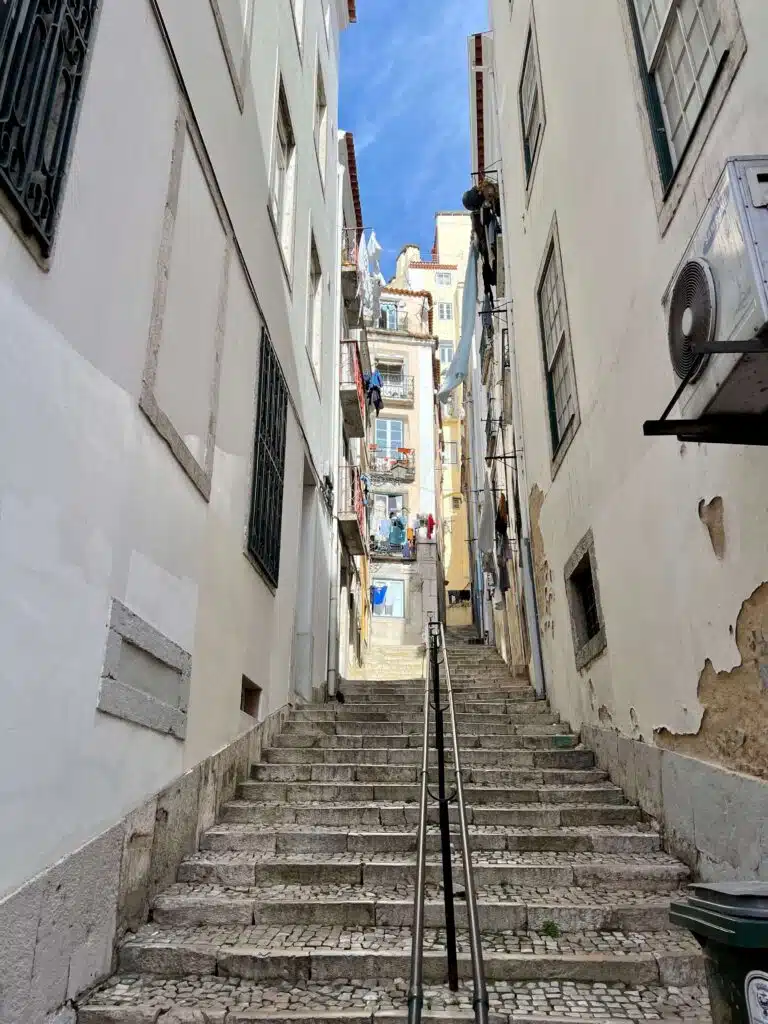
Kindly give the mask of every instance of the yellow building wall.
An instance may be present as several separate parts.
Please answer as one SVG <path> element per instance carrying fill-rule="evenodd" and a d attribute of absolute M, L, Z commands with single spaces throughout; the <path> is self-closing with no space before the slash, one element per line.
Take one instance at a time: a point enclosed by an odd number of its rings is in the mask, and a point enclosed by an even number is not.
<path fill-rule="evenodd" d="M 471 220 L 466 214 L 438 213 L 436 219 L 438 261 L 435 267 L 425 266 L 415 248 L 406 252 L 408 286 L 413 289 L 429 291 L 433 298 L 434 318 L 434 332 L 440 341 L 450 341 L 456 350 L 460 339 L 462 294 L 471 233 Z M 469 590 L 471 586 L 467 508 L 461 489 L 461 466 L 466 454 L 463 449 L 461 418 L 463 414 L 463 389 L 459 389 L 455 403 L 443 406 L 443 439 L 446 449 L 455 443 L 457 456 L 455 464 L 443 464 L 441 505 L 442 513 L 440 524 L 443 536 L 444 566 L 447 591 Z M 447 625 L 472 624 L 472 604 L 451 607 L 447 602 Z M 440 320 L 439 303 L 452 303 L 452 319 Z M 439 283 L 435 275 L 450 272 L 450 283 Z M 456 268 L 446 272 L 446 266 Z"/>

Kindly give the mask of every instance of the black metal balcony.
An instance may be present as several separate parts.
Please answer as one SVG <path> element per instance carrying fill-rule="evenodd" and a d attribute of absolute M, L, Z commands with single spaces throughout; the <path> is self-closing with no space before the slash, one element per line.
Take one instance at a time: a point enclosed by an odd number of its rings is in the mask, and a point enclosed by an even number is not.
<path fill-rule="evenodd" d="M 415 388 L 414 377 L 410 376 L 388 376 L 384 373 L 382 373 L 383 386 L 381 392 L 383 399 L 394 404 L 413 405 Z"/>

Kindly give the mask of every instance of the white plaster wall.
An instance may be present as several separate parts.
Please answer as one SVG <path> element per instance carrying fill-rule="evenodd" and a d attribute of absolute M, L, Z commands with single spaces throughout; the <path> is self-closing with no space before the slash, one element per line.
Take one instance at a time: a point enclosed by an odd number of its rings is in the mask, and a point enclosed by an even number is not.
<path fill-rule="evenodd" d="M 262 686 L 264 714 L 288 700 L 298 570 L 298 509 L 306 448 L 316 465 L 329 458 L 333 411 L 339 407 L 332 356 L 337 332 L 330 285 L 335 266 L 336 189 L 322 190 L 312 138 L 315 54 L 319 45 L 332 123 L 337 99 L 336 40 L 326 43 L 320 0 L 307 0 L 304 63 L 286 30 L 284 4 L 261 11 L 243 113 L 239 108 L 209 0 L 163 0 L 159 5 L 238 242 L 229 282 L 211 499 L 206 502 L 138 407 L 150 321 L 179 98 L 178 84 L 149 2 L 103 4 L 50 271 L 44 273 L 0 217 L 0 437 L 0 703 L 0 896 L 104 829 L 183 770 L 232 739 L 241 729 L 239 707 L 242 674 Z M 111 599 L 117 598 L 194 656 L 186 743 L 100 714 L 96 707 Z M 280 586 L 274 595 L 244 556 L 249 501 L 260 330 L 267 322 L 296 406 L 288 414 Z M 277 60 L 284 60 L 299 150 L 296 268 L 289 290 L 267 212 L 267 170 L 274 104 L 259 107 L 258 97 L 275 96 Z M 320 399 L 305 354 L 306 268 L 311 218 L 327 277 Z M 305 573 L 328 599 L 328 519 L 320 527 L 320 560 Z M 316 674 L 325 663 L 327 626 L 317 597 Z M 329 183 L 335 181 L 335 135 L 329 122 Z M 269 61 L 255 59 L 266 33 L 272 41 Z M 181 359 L 176 396 L 190 394 Z M 197 297 L 192 291 L 180 308 L 189 317 Z"/>
<path fill-rule="evenodd" d="M 680 445 L 672 439 L 644 439 L 642 421 L 659 416 L 674 390 L 660 300 L 727 156 L 768 150 L 764 113 L 768 84 L 763 44 L 768 28 L 768 10 L 760 0 L 737 0 L 749 48 L 668 231 L 662 238 L 651 185 L 655 159 L 645 151 L 640 121 L 647 113 L 635 100 L 633 54 L 627 49 L 617 2 L 541 0 L 535 8 L 547 124 L 528 206 L 525 199 L 517 100 L 517 88 L 531 5 L 516 4 L 510 18 L 507 0 L 492 0 L 496 67 L 506 200 L 505 247 L 514 306 L 528 485 L 546 493 L 540 521 L 545 553 L 552 575 L 554 632 L 544 631 L 544 647 L 548 684 L 558 710 L 575 723 L 595 719 L 601 705 L 624 732 L 636 730 L 648 739 L 657 727 L 696 732 L 701 715 L 696 685 L 706 657 L 719 669 L 738 664 L 739 657 L 729 631 L 745 598 L 768 576 L 768 535 L 764 529 L 768 454 L 756 448 Z M 582 426 L 553 481 L 534 286 L 554 213 L 558 219 Z M 590 526 L 593 530 L 608 641 L 607 652 L 580 674 L 575 669 L 563 575 L 564 563 Z M 697 513 L 698 501 L 723 496 L 727 543 L 725 561 L 717 561 Z"/>
<path fill-rule="evenodd" d="M 419 513 L 437 515 L 435 447 L 435 416 L 433 370 L 433 349 L 421 346 L 417 351 L 417 375 L 414 387 L 418 389 L 418 407 L 419 411 L 417 456 L 418 462 L 419 494 Z"/>

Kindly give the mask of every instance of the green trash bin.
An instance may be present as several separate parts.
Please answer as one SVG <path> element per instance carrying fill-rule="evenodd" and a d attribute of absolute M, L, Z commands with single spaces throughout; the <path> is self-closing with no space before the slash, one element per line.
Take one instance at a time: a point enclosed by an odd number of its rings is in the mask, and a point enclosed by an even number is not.
<path fill-rule="evenodd" d="M 707 978 L 714 1024 L 768 1024 L 768 884 L 759 882 L 702 883 L 689 886 L 687 898 L 672 903 L 670 917 L 672 922 L 691 931 L 702 946 L 706 960 Z"/>

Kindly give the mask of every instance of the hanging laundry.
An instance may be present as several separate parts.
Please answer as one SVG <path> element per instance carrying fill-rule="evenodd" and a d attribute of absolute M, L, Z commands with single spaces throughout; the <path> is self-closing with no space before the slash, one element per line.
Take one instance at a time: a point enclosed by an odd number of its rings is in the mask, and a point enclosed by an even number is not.
<path fill-rule="evenodd" d="M 383 407 L 383 403 L 381 394 L 383 386 L 382 377 L 377 368 L 369 375 L 365 375 L 364 380 L 368 404 L 374 407 L 378 415 Z"/>
<path fill-rule="evenodd" d="M 492 555 L 494 550 L 495 530 L 495 514 L 493 497 L 488 475 L 486 472 L 479 532 L 479 547 L 484 556 Z"/>
<path fill-rule="evenodd" d="M 495 527 L 497 534 L 503 537 L 507 537 L 508 525 L 508 509 L 506 497 L 503 493 L 499 499 L 498 509 L 497 511 Z"/>
<path fill-rule="evenodd" d="M 376 237 L 375 231 L 372 231 L 368 242 L 368 256 L 371 279 L 370 291 L 371 295 L 371 316 L 373 324 L 378 322 L 381 310 L 381 291 L 384 280 L 381 270 L 380 263 L 382 248 Z"/>
<path fill-rule="evenodd" d="M 406 532 L 407 536 L 407 540 L 409 544 L 413 544 L 415 535 L 414 528 L 409 526 Z"/>
<path fill-rule="evenodd" d="M 482 327 L 491 338 L 494 334 L 493 309 L 493 297 L 490 293 L 486 292 L 484 298 L 481 315 Z"/>
<path fill-rule="evenodd" d="M 482 193 L 475 185 L 465 192 L 462 198 L 463 207 L 470 212 L 478 212 L 482 207 L 484 200 Z"/>
<path fill-rule="evenodd" d="M 371 587 L 372 603 L 375 606 L 384 605 L 388 587 L 385 585 L 377 586 L 375 585 Z"/>
<path fill-rule="evenodd" d="M 475 247 L 471 245 L 465 278 L 462 312 L 461 339 L 445 376 L 444 382 L 438 396 L 443 405 L 450 400 L 451 392 L 464 382 L 468 375 L 472 344 L 475 333 L 475 322 L 478 290 L 477 273 L 478 254 Z"/>
<path fill-rule="evenodd" d="M 427 519 L 427 540 L 431 541 L 433 536 L 434 531 L 436 524 L 436 520 L 430 512 Z"/>
<path fill-rule="evenodd" d="M 361 299 L 362 304 L 365 309 L 366 306 L 366 297 L 370 290 L 370 271 L 368 249 L 364 232 L 361 232 L 358 244 L 358 286 L 357 297 Z"/>
<path fill-rule="evenodd" d="M 402 552 L 403 554 L 403 559 L 407 560 L 411 558 L 411 544 L 407 539 L 403 546 Z"/>
<path fill-rule="evenodd" d="M 389 534 L 389 543 L 393 546 L 402 546 L 406 540 L 405 527 L 403 520 L 393 513 L 390 519 Z"/>

